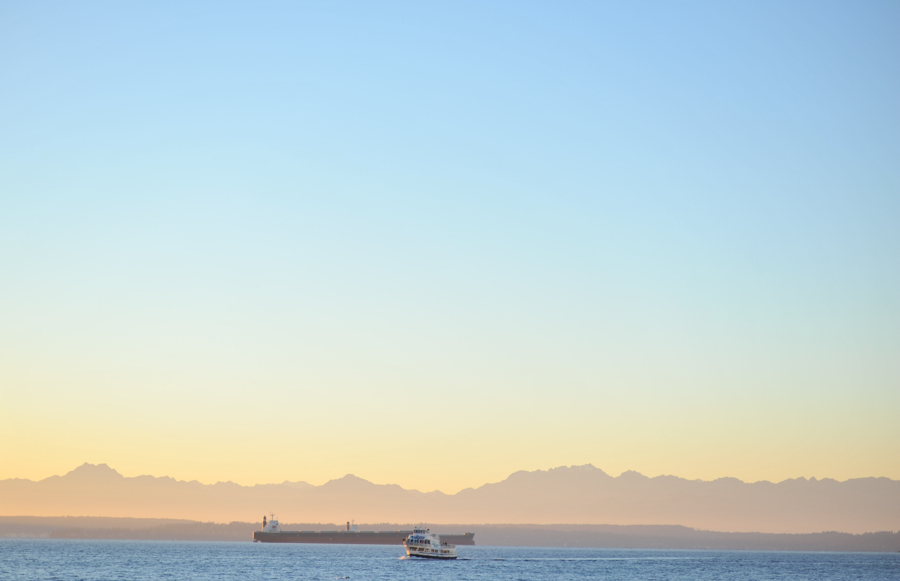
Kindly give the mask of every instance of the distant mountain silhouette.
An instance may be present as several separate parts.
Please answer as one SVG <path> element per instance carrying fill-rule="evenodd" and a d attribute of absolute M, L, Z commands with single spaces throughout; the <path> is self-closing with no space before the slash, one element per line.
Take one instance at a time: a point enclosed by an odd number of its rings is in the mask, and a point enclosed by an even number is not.
<path fill-rule="evenodd" d="M 350 474 L 317 487 L 304 482 L 243 486 L 224 481 L 211 485 L 152 476 L 125 477 L 106 465 L 85 464 L 63 476 L 53 476 L 37 482 L 20 479 L 0 480 L 0 515 L 169 518 L 219 522 L 258 520 L 271 510 L 285 522 L 342 522 L 352 519 L 365 522 L 399 522 L 541 524 L 682 525 L 705 530 L 743 532 L 798 533 L 833 531 L 857 533 L 900 529 L 900 482 L 884 478 L 866 478 L 843 481 L 798 478 L 777 483 L 764 482 L 746 483 L 730 477 L 712 481 L 688 480 L 672 476 L 649 478 L 631 470 L 615 478 L 591 465 L 554 468 L 546 471 L 517 472 L 502 481 L 448 495 L 438 491 L 425 493 L 392 485 L 377 485 Z"/>

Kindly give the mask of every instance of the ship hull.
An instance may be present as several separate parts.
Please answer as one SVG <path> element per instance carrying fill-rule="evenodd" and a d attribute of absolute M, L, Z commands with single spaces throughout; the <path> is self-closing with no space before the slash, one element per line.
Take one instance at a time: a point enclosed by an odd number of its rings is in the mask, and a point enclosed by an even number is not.
<path fill-rule="evenodd" d="M 402 544 L 412 531 L 362 531 L 358 532 L 346 531 L 296 531 L 266 532 L 256 531 L 253 535 L 254 542 L 277 543 L 304 543 L 390 545 Z M 464 534 L 445 534 L 440 537 L 447 542 L 458 545 L 474 545 L 474 533 L 466 533 Z"/>

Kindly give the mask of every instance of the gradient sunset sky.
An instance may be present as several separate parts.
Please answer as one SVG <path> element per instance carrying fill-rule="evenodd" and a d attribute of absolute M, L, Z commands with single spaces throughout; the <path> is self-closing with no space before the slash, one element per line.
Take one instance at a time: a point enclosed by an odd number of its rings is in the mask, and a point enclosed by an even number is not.
<path fill-rule="evenodd" d="M 502 479 L 515 470 L 592 463 L 614 475 L 628 469 L 693 478 L 900 477 L 900 4 L 895 1 L 817 2 L 375 2 L 251 3 L 3 2 L 0 6 L 0 477 L 40 479 L 87 462 L 108 464 L 123 473 L 248 484 L 300 480 L 318 484 L 350 472 L 376 482 L 449 492 Z"/>

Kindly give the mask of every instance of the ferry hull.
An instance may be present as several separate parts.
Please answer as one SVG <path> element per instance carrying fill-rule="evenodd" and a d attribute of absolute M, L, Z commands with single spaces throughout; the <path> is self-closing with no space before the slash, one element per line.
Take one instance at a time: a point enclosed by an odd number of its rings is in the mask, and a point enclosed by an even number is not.
<path fill-rule="evenodd" d="M 446 556 L 435 555 L 421 554 L 408 554 L 409 557 L 430 559 L 439 560 L 453 560 L 458 558 L 458 555 Z"/>

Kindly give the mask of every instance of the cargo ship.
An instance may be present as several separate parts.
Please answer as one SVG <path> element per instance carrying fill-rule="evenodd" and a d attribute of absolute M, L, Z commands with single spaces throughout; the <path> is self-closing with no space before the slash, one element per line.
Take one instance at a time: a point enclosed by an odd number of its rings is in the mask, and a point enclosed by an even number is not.
<path fill-rule="evenodd" d="M 253 542 L 276 543 L 307 543 L 340 544 L 396 545 L 403 544 L 409 536 L 414 534 L 415 530 L 377 531 L 360 531 L 357 526 L 348 522 L 345 530 L 305 531 L 282 531 L 278 521 L 273 514 L 270 520 L 263 516 L 262 530 L 253 532 Z M 441 534 L 440 538 L 445 542 L 457 545 L 474 545 L 474 533 L 469 532 L 460 534 Z"/>

